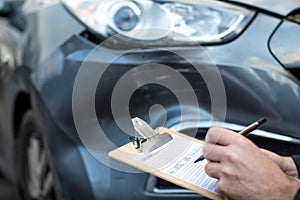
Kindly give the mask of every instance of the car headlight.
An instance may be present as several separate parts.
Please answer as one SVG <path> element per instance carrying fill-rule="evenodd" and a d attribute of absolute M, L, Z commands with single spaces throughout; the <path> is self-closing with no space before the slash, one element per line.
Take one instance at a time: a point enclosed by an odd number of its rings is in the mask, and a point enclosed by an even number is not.
<path fill-rule="evenodd" d="M 211 43 L 228 41 L 240 33 L 254 16 L 254 12 L 250 10 L 225 3 L 216 1 L 208 0 L 197 1 L 183 0 L 168 1 L 164 0 L 85 0 L 62 0 L 65 6 L 82 22 L 92 31 L 104 37 L 109 37 L 113 35 L 118 34 L 141 41 L 158 40 L 166 38 L 175 42 L 184 42 L 188 40 L 197 41 L 201 43 Z"/>

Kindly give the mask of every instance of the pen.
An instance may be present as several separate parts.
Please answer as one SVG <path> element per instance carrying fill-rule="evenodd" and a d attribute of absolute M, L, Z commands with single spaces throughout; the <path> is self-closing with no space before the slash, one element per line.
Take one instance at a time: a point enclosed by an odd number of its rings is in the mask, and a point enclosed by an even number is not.
<path fill-rule="evenodd" d="M 244 129 L 239 132 L 238 133 L 242 135 L 247 137 L 252 131 L 256 129 L 264 123 L 266 122 L 266 118 L 262 118 L 253 123 L 248 126 Z M 194 163 L 196 163 L 205 159 L 204 155 L 201 155 L 199 158 L 194 161 Z"/>

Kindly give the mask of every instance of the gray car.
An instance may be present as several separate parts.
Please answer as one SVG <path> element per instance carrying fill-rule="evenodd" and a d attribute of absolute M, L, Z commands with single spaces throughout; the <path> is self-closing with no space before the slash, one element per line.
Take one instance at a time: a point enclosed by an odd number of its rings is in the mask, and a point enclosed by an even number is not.
<path fill-rule="evenodd" d="M 108 152 L 129 142 L 128 136 L 134 134 L 130 118 L 139 117 L 150 123 L 153 128 L 163 126 L 202 139 L 210 126 L 221 126 L 237 131 L 264 116 L 268 122 L 249 136 L 257 145 L 284 155 L 300 153 L 300 136 L 299 131 L 300 117 L 300 36 L 300 2 L 296 0 L 281 1 L 277 0 L 233 0 L 229 1 L 195 0 L 166 1 L 162 0 L 66 0 L 59 1 L 0 0 L 0 169 L 7 178 L 16 184 L 20 199 L 206 199 L 195 192 L 182 188 L 149 174 L 139 172 L 108 157 Z"/>

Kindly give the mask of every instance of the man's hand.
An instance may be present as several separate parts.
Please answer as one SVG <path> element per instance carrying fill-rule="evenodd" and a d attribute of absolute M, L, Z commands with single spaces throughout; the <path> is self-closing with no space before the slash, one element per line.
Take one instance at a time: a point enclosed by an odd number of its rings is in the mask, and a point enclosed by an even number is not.
<path fill-rule="evenodd" d="M 278 199 L 293 200 L 299 187 L 299 183 L 291 179 L 285 174 L 281 170 L 273 161 L 254 144 L 245 137 L 231 131 L 219 128 L 210 128 L 206 137 L 206 144 L 203 150 L 205 157 L 209 161 L 205 168 L 206 173 L 210 176 L 218 179 L 219 180 L 216 185 L 216 190 L 225 197 L 234 200 L 240 200 L 244 199 L 251 200 L 271 199 L 274 200 Z"/>

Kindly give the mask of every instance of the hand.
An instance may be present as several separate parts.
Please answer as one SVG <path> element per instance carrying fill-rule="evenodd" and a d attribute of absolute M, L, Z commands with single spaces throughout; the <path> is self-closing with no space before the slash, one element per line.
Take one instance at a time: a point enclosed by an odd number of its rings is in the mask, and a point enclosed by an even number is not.
<path fill-rule="evenodd" d="M 268 199 L 277 200 L 293 200 L 299 187 L 299 183 L 291 179 L 285 174 L 281 170 L 278 166 L 261 151 L 258 147 L 245 137 L 229 130 L 218 128 L 210 128 L 206 137 L 206 144 L 203 150 L 203 152 L 208 162 L 205 168 L 206 173 L 210 176 L 219 180 L 216 185 L 216 189 L 218 193 L 227 198 L 234 200 L 243 200 L 241 199 L 254 200 Z"/>
<path fill-rule="evenodd" d="M 261 149 L 270 159 L 276 163 L 283 172 L 289 176 L 293 177 L 294 178 L 299 178 L 298 172 L 295 164 L 292 158 L 291 157 L 287 157 L 281 156 L 275 153 L 268 150 L 262 149 Z"/>

